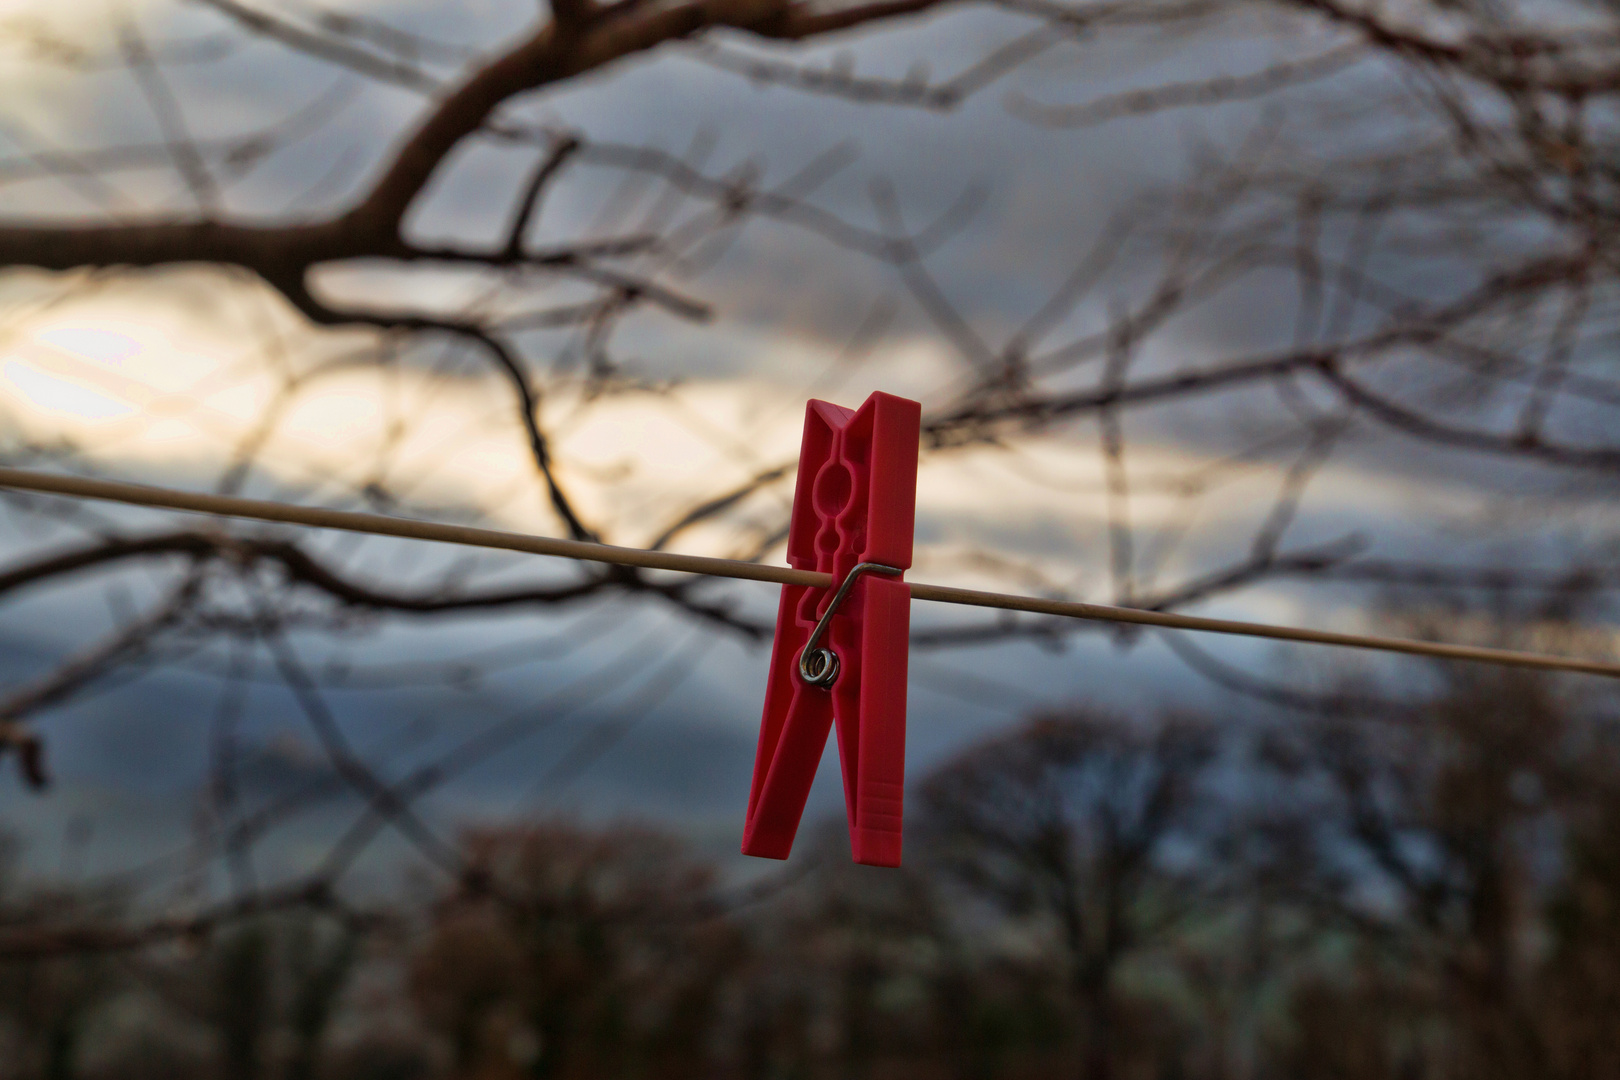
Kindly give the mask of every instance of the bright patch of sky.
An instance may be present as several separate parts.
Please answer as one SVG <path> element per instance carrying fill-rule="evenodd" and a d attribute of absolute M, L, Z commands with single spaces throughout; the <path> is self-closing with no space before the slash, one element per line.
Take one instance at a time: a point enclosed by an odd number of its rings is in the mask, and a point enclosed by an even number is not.
<path fill-rule="evenodd" d="M 72 447 L 81 466 L 136 479 L 209 487 L 243 453 L 256 463 L 250 491 L 305 502 L 350 500 L 365 488 L 385 490 L 416 512 L 554 534 L 561 529 L 533 469 L 508 386 L 476 363 L 448 363 L 436 345 L 391 358 L 369 332 L 313 330 L 263 287 L 223 273 L 182 269 L 98 278 L 18 272 L 0 278 L 0 431 L 13 446 Z M 1171 75 L 1263 64 L 1272 44 L 1253 40 L 1054 54 L 950 114 L 874 108 L 750 86 L 673 48 L 612 74 L 513 104 L 516 115 L 681 153 L 708 144 L 704 168 L 721 176 L 755 163 L 767 189 L 846 142 L 851 161 L 813 195 L 817 206 L 872 229 L 874 182 L 891 182 L 914 229 L 981 184 L 989 194 L 976 219 L 928 260 L 942 290 L 994 349 L 1046 299 L 1123 202 L 1175 184 L 1195 132 L 1218 138 L 1253 126 L 1253 114 L 1203 113 L 1075 133 L 1041 130 L 1007 115 L 1004 88 L 1069 101 Z M 687 509 L 795 456 L 806 396 L 854 404 L 879 388 L 943 407 L 970 364 L 918 310 L 893 271 L 792 225 L 753 220 L 678 286 L 715 308 L 702 326 L 655 314 L 631 320 L 614 345 L 645 390 L 590 400 L 575 378 L 546 378 L 542 412 L 563 483 L 613 543 L 645 544 Z M 719 641 L 583 799 L 610 810 L 713 815 L 728 842 L 742 800 L 765 663 L 762 650 L 640 607 L 612 640 L 551 664 L 514 664 L 484 696 L 407 688 L 382 705 L 346 699 L 344 719 L 383 745 L 407 715 L 438 714 L 446 727 L 470 725 L 547 694 L 581 668 L 614 663 L 643 634 L 656 646 L 636 677 L 695 635 Z M 1108 484 L 1089 419 L 1001 448 L 929 455 L 919 481 L 917 579 L 1110 599 Z M 1177 582 L 1243 558 L 1297 451 L 1245 453 L 1277 434 L 1280 406 L 1267 395 L 1126 416 L 1139 588 Z M 911 673 L 918 768 L 1034 708 L 1074 701 L 1148 710 L 1210 690 L 1149 639 L 1084 634 L 1061 656 L 1023 643 L 918 656 Z M 1369 537 L 1377 554 L 1466 552 L 1450 523 L 1489 520 L 1497 535 L 1509 530 L 1500 505 L 1532 486 L 1494 462 L 1423 452 L 1388 436 L 1350 440 L 1310 487 L 1288 544 Z M 217 672 L 184 671 L 149 686 L 139 723 L 84 707 L 58 717 L 68 805 L 183 831 L 177 800 L 117 788 L 137 751 L 154 773 L 142 782 L 190 791 Z M 346 204 L 423 102 L 411 92 L 374 90 L 332 100 L 332 125 L 222 179 L 226 209 L 306 216 Z M 37 148 L 146 144 L 157 136 L 151 111 L 125 71 L 80 72 L 41 56 L 0 65 L 0 154 L 13 165 Z M 345 76 L 267 42 L 250 42 L 222 63 L 181 65 L 168 72 L 199 141 L 261 129 L 342 88 Z M 145 0 L 114 9 L 95 0 L 13 0 L 0 16 L 0 47 L 28 55 L 28 29 L 81 39 L 100 57 L 116 54 L 114 10 L 130 12 L 151 43 L 210 40 L 230 25 L 201 5 Z M 101 580 L 28 596 L 8 607 L 0 658 L 18 678 L 81 645 L 119 603 L 150 601 L 166 581 L 158 573 L 110 588 Z M 477 144 L 450 162 L 410 221 L 414 236 L 469 242 L 496 236 L 533 155 Z M 355 664 L 417 668 L 568 632 L 571 621 L 533 613 L 490 620 L 366 629 L 328 647 Z M 5 186 L 8 215 L 195 213 L 191 197 L 161 154 L 152 165 L 89 182 L 68 177 Z M 850 45 L 860 72 L 899 75 L 921 57 L 942 77 L 1024 28 L 1014 20 L 967 12 Z M 1289 329 L 1275 288 L 1155 337 L 1143 362 L 1173 371 L 1253 349 Z M 433 37 L 486 48 L 534 18 L 532 1 L 443 3 L 348 4 Z M 464 308 L 485 284 L 468 275 L 384 272 L 371 266 L 322 272 L 315 287 L 355 300 Z M 1351 628 L 1368 621 L 1364 597 L 1279 583 L 1230 595 L 1204 609 L 1233 616 Z M 315 535 L 303 541 L 375 579 L 435 583 L 462 553 Z M 791 478 L 676 539 L 679 549 L 731 556 L 781 522 Z M 620 177 L 582 168 L 543 207 L 537 243 L 591 234 Z M 535 770 L 526 757 L 465 787 L 445 811 L 532 807 Z M 275 770 L 298 764 L 289 702 L 270 699 L 260 737 Z M 1132 292 L 1140 269 L 1123 266 L 1060 331 L 1079 334 Z M 839 359 L 861 323 L 886 304 L 898 313 L 858 363 Z M 1553 548 L 1544 517 L 1515 523 L 1515 557 L 1531 563 Z M 568 575 L 574 568 L 511 560 L 476 562 L 469 575 Z M 1271 644 L 1212 642 L 1220 655 L 1264 670 L 1278 654 Z M 775 591 L 726 586 L 752 611 L 770 612 Z M 8 524 L 7 557 L 36 549 L 39 535 Z M 977 615 L 918 608 L 917 622 L 962 622 Z M 121 526 L 159 528 L 164 518 L 107 512 Z M 559 355 L 541 341 L 533 351 L 548 373 Z M 694 785 L 738 795 L 703 803 Z M 836 806 L 836 779 L 817 787 Z M 1202 476 L 1199 499 L 1181 497 Z"/>

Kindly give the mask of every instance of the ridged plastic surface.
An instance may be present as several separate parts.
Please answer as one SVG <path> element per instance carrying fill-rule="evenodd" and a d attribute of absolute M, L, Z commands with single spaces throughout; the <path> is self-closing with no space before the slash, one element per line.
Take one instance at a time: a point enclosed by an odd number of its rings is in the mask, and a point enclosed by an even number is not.
<path fill-rule="evenodd" d="M 742 849 L 745 854 L 782 860 L 788 857 L 830 728 L 836 722 L 852 848 L 856 863 L 896 867 L 901 860 L 906 696 L 910 594 L 900 577 L 863 574 L 829 624 L 826 643 L 840 656 L 840 675 L 829 690 L 807 685 L 797 674 L 797 659 L 835 589 L 783 586 Z M 870 561 L 905 569 L 912 561 L 920 412 L 919 403 L 880 392 L 872 394 L 857 412 L 818 400 L 808 402 L 787 551 L 789 565 L 831 574 L 836 586 L 857 563 Z"/>

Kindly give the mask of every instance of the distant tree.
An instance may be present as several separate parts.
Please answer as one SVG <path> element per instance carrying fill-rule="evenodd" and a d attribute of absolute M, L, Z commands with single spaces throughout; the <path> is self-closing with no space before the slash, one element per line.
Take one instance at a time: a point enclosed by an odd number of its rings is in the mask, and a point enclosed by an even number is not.
<path fill-rule="evenodd" d="M 452 1045 L 457 1076 L 564 1078 L 600 1076 L 697 1077 L 710 1075 L 716 1050 L 710 1043 L 723 979 L 739 957 L 740 941 L 712 906 L 713 868 L 688 856 L 669 836 L 632 827 L 592 831 L 564 823 L 481 829 L 466 836 L 466 851 L 481 877 L 466 893 L 441 901 L 411 975 L 412 995 L 425 1017 Z"/>
<path fill-rule="evenodd" d="M 1082 713 L 1047 715 L 973 749 L 932 776 L 920 791 L 917 831 L 925 860 L 1005 922 L 988 926 L 987 934 L 1022 934 L 1034 956 L 1053 960 L 1071 997 L 1087 1080 L 1102 1080 L 1126 1072 L 1135 1034 L 1124 970 L 1199 906 L 1195 848 L 1201 826 L 1197 808 L 1208 805 L 1202 776 L 1217 746 L 1210 730 L 1184 719 L 1152 724 Z"/>
<path fill-rule="evenodd" d="M 802 1073 L 857 1078 L 886 1076 L 898 1071 L 920 1076 L 972 1076 L 985 1052 L 976 1006 L 990 995 L 968 984 L 978 973 L 964 954 L 935 885 L 920 870 L 877 871 L 850 863 L 847 835 L 841 823 L 829 823 L 807 842 L 808 875 L 788 889 L 739 910 L 733 917 L 751 942 L 748 967 L 733 981 L 730 1007 L 722 1029 L 732 1066 L 749 1079 Z"/>
<path fill-rule="evenodd" d="M 1608 745 L 1589 748 L 1581 771 L 1593 792 L 1569 818 L 1564 870 L 1547 910 L 1548 955 L 1539 975 L 1539 1014 L 1546 1068 L 1550 1076 L 1607 1080 L 1620 1075 L 1620 754 L 1609 736 Z"/>
<path fill-rule="evenodd" d="M 1611 823 L 1607 807 L 1620 774 L 1609 724 L 1578 698 L 1559 694 L 1546 678 L 1508 671 L 1450 673 L 1435 696 L 1404 709 L 1328 722 L 1306 729 L 1332 800 L 1313 811 L 1309 826 L 1316 836 L 1315 869 L 1301 868 L 1295 887 L 1328 918 L 1322 934 L 1347 934 L 1355 956 L 1341 1008 L 1355 1015 L 1379 1000 L 1404 1004 L 1361 1030 L 1358 1057 L 1380 1044 L 1387 1069 L 1415 1059 L 1439 1076 L 1478 1077 L 1553 1075 L 1555 1042 L 1578 1054 L 1580 1032 L 1605 1009 L 1600 972 L 1607 968 L 1606 860 L 1596 850 Z M 1327 1024 L 1329 989 L 1307 986 L 1301 1007 Z"/>

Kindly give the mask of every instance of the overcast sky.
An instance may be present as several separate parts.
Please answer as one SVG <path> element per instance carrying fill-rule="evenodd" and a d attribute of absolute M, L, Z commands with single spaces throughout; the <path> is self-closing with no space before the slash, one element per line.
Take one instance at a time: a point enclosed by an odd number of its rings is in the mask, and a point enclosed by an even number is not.
<path fill-rule="evenodd" d="M 874 229 L 873 183 L 891 184 L 912 229 L 979 192 L 978 212 L 927 261 L 946 296 L 993 347 L 1033 313 L 1124 206 L 1168 198 L 1195 175 L 1200 143 L 1230 146 L 1266 123 L 1305 138 L 1312 114 L 1267 115 L 1252 107 L 1184 112 L 1072 131 L 1037 127 L 1008 110 L 1012 96 L 1057 103 L 1203 72 L 1242 71 L 1319 43 L 1249 28 L 1213 36 L 1058 47 L 953 111 L 864 106 L 751 84 L 676 48 L 513 105 L 511 115 L 613 141 L 699 154 L 713 175 L 754 162 L 767 189 L 839 147 L 844 165 L 812 194 L 815 206 Z M 432 818 L 444 825 L 532 811 L 643 815 L 689 831 L 712 851 L 733 850 L 739 835 L 769 650 L 671 617 L 667 609 L 621 602 L 612 608 L 374 627 L 345 641 L 301 640 L 312 665 L 352 680 L 331 698 L 357 744 L 394 775 L 486 725 L 528 715 L 535 730 L 432 797 Z M 716 319 L 698 327 L 657 313 L 631 319 L 616 340 L 628 373 L 674 387 L 588 403 L 566 385 L 545 403 L 562 477 L 614 543 L 644 544 L 686 506 L 795 455 L 805 398 L 814 392 L 852 406 L 878 388 L 943 405 L 967 364 L 909 297 L 894 270 L 791 225 L 753 220 L 679 287 L 714 307 Z M 366 346 L 363 334 L 312 331 L 265 289 L 203 268 L 112 277 L 68 295 L 66 278 L 21 270 L 0 278 L 0 416 L 10 448 L 72 440 L 88 465 L 121 476 L 199 487 L 210 484 L 277 393 L 279 364 L 304 370 Z M 438 378 L 428 348 L 395 365 L 354 364 L 301 391 L 258 452 L 254 492 L 332 502 L 379 478 L 421 512 L 478 517 L 504 527 L 557 533 L 500 383 L 469 368 Z M 48 868 L 70 819 L 93 822 L 92 841 L 73 869 L 110 870 L 174 847 L 192 826 L 229 649 L 217 647 L 39 718 L 59 784 L 42 798 L 0 778 L 9 820 Z M 1314 482 L 1289 537 L 1299 546 L 1361 536 L 1375 555 L 1423 555 L 1467 563 L 1559 561 L 1604 539 L 1611 513 L 1531 472 L 1358 432 Z M 1089 421 L 1001 450 L 930 457 L 919 482 L 917 579 L 1107 599 L 1105 487 Z M 170 69 L 191 133 L 203 143 L 266 127 L 322 101 L 331 121 L 224 188 L 232 214 L 274 218 L 321 213 L 354 198 L 421 97 L 373 87 L 268 42 L 247 43 L 215 61 Z M 914 653 L 909 761 L 914 773 L 1038 708 L 1081 705 L 1151 713 L 1190 702 L 1239 716 L 1254 706 L 1213 689 L 1154 641 L 1082 631 L 1062 653 L 1024 643 Z M 1279 408 L 1271 398 L 1134 414 L 1127 422 L 1143 570 L 1169 583 L 1240 557 L 1290 463 L 1286 453 L 1260 454 L 1210 493 L 1184 533 L 1180 503 L 1150 492 L 1155 479 L 1185 477 L 1277 432 Z M 75 148 L 153 143 L 161 133 L 126 71 L 65 71 L 14 43 L 17 59 L 0 64 L 0 169 L 44 145 Z M 0 610 L 0 678 L 26 679 L 165 586 L 163 572 L 142 571 L 33 590 Z M 480 143 L 449 164 L 409 223 L 418 238 L 494 238 L 534 152 Z M 1031 27 L 1016 17 L 962 11 L 847 44 L 859 73 L 901 76 L 921 57 L 939 79 Z M 244 788 L 265 800 L 331 775 L 262 656 L 244 727 Z M 7 214 L 127 217 L 191 209 L 172 168 L 117 172 L 96 184 L 48 179 L 0 186 Z M 1287 290 L 1266 282 L 1172 327 L 1150 343 L 1150 365 L 1201 363 L 1259 348 L 1288 332 Z M 474 55 L 523 31 L 529 0 L 435 3 L 348 3 Z M 1219 599 L 1209 613 L 1328 626 L 1368 626 L 1369 597 L 1341 589 L 1278 582 Z M 432 581 L 460 554 L 391 542 L 315 535 L 306 541 L 364 577 Z M 330 295 L 449 305 L 466 301 L 478 282 L 369 267 L 323 274 Z M 28 0 L 0 25 L 85 43 L 89 56 L 111 56 L 113 23 L 93 0 Z M 588 235 L 620 182 L 609 170 L 577 168 L 545 206 L 541 229 L 558 240 Z M 130 6 L 147 41 L 207 49 L 231 36 L 222 18 L 191 5 L 148 0 Z M 1209 642 L 1210 651 L 1257 672 L 1330 670 L 1359 661 L 1249 642 Z M 339 795 L 315 805 L 267 857 L 295 869 L 358 804 Z M 1131 297 L 1152 267 L 1127 256 L 1054 339 L 1079 332 Z M 749 519 L 768 520 L 792 492 L 783 484 L 721 524 L 684 535 L 683 549 L 726 554 Z M 473 580 L 561 579 L 575 569 L 480 556 Z M 0 542 L 9 561 L 51 539 L 31 518 L 9 515 Z M 751 613 L 773 610 L 773 586 L 716 584 Z M 864 321 L 892 309 L 858 365 L 837 361 Z M 813 795 L 813 813 L 837 812 L 840 800 L 830 754 Z M 973 622 L 975 615 L 917 607 L 917 624 Z M 126 528 L 162 528 L 160 515 L 105 512 Z M 473 684 L 450 678 L 465 659 L 492 670 Z M 574 776 L 570 746 L 602 754 Z"/>

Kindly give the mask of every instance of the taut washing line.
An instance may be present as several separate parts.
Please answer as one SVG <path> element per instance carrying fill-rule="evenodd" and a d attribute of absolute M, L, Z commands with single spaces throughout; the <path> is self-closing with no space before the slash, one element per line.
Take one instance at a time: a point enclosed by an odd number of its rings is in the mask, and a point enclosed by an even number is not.
<path fill-rule="evenodd" d="M 0 488 L 186 512 L 534 554 L 692 574 L 821 588 L 838 585 L 830 574 L 742 561 L 613 546 L 474 527 L 414 520 L 369 513 L 300 506 L 265 500 L 190 492 L 147 485 L 0 467 Z M 1373 650 L 1436 658 L 1620 678 L 1620 663 L 1486 647 L 1450 644 L 1393 637 L 1344 633 L 974 590 L 907 581 L 911 599 L 1107 622 Z"/>

